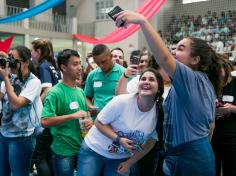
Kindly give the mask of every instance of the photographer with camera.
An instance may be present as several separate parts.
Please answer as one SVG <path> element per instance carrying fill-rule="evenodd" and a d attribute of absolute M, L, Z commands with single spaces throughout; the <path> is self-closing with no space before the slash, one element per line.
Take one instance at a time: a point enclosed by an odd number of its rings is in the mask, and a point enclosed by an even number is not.
<path fill-rule="evenodd" d="M 5 62 L 7 55 L 5 52 L 1 51 L 0 52 L 0 66 L 2 61 Z M 2 103 L 0 100 L 0 126 L 1 124 L 2 110 Z M 1 77 L 0 78 L 0 86 L 2 82 L 3 81 Z M 1 92 L 0 94 L 0 99 L 1 97 Z"/>
<path fill-rule="evenodd" d="M 30 171 L 30 166 L 32 154 L 34 150 L 36 140 L 35 136 L 38 128 L 36 126 L 40 127 L 40 120 L 42 108 L 42 103 L 40 99 L 41 84 L 39 79 L 30 71 L 30 60 L 31 56 L 30 51 L 27 47 L 23 46 L 18 46 L 12 49 L 12 57 L 6 58 L 5 62 L 1 60 L 0 72 L 0 76 L 2 77 L 4 82 L 2 83 L 1 88 L 3 107 L 3 113 L 1 121 L 0 132 L 0 175 L 8 176 L 13 175 L 29 175 Z M 9 73 L 9 70 L 16 70 L 16 75 Z"/>

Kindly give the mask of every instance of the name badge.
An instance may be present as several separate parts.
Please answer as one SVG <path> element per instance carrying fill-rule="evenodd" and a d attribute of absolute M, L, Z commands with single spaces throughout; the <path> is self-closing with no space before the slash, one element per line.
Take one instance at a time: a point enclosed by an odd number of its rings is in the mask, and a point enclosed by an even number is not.
<path fill-rule="evenodd" d="M 234 101 L 234 97 L 233 96 L 225 95 L 222 97 L 222 99 L 224 102 L 228 102 L 232 103 Z"/>
<path fill-rule="evenodd" d="M 98 81 L 94 82 L 94 87 L 102 87 L 102 82 L 101 81 Z"/>
<path fill-rule="evenodd" d="M 236 77 L 236 71 L 232 71 L 231 74 L 233 77 Z"/>
<path fill-rule="evenodd" d="M 69 105 L 71 110 L 77 109 L 79 106 L 78 107 L 78 102 L 71 102 L 70 105 Z"/>

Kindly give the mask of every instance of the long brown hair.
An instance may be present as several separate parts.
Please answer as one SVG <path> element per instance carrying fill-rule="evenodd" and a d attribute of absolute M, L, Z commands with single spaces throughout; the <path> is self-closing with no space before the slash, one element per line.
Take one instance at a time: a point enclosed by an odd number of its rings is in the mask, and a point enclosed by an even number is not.
<path fill-rule="evenodd" d="M 162 96 L 164 92 L 164 82 L 162 77 L 160 73 L 156 70 L 152 68 L 147 68 L 141 73 L 140 78 L 141 78 L 144 73 L 148 71 L 152 72 L 155 76 L 157 80 L 158 84 L 158 91 L 156 95 L 156 116 L 158 117 L 157 119 L 156 130 L 158 137 L 158 141 L 149 153 L 148 155 L 155 155 L 155 158 L 157 153 L 158 153 L 158 161 L 157 168 L 153 168 L 155 171 L 155 175 L 164 175 L 162 171 L 162 166 L 163 162 L 162 155 L 160 155 L 160 152 L 163 151 L 164 147 L 163 132 L 164 113 L 162 104 L 163 102 L 163 98 Z M 141 163 L 142 165 L 145 163 Z M 153 158 L 152 156 L 151 158 Z"/>
<path fill-rule="evenodd" d="M 158 91 L 155 98 L 156 102 L 157 115 L 158 117 L 157 121 L 156 130 L 158 134 L 158 138 L 159 142 L 158 142 L 160 145 L 163 145 L 163 131 L 164 113 L 162 104 L 163 102 L 163 98 L 162 96 L 164 92 L 164 82 L 162 77 L 160 73 L 156 70 L 152 68 L 146 68 L 140 75 L 140 80 L 142 76 L 145 72 L 152 72 L 155 76 L 157 80 L 158 86 Z M 163 146 L 159 146 L 161 147 Z"/>
<path fill-rule="evenodd" d="M 221 91 L 222 87 L 222 86 L 220 83 L 220 75 L 219 77 L 222 60 L 223 59 L 225 59 L 225 56 L 217 53 L 207 44 L 207 42 L 201 39 L 189 37 L 188 39 L 191 41 L 191 56 L 194 57 L 199 56 L 200 58 L 200 60 L 197 69 L 199 71 L 206 73 L 214 88 L 216 95 L 219 95 Z"/>
<path fill-rule="evenodd" d="M 58 68 L 56 62 L 54 58 L 54 53 L 52 44 L 50 40 L 42 39 L 36 39 L 31 42 L 32 46 L 35 50 L 38 50 L 38 48 L 41 52 L 40 56 L 39 61 L 40 64 L 44 62 L 44 60 L 46 60 L 53 65 L 56 70 L 58 70 Z"/>

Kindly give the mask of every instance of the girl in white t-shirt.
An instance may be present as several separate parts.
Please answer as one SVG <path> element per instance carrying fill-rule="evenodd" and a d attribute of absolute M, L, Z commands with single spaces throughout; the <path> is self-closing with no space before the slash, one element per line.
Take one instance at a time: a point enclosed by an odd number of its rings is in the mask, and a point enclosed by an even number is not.
<path fill-rule="evenodd" d="M 78 175 L 82 176 L 86 175 L 95 176 L 99 175 L 102 170 L 104 175 L 124 175 L 129 174 L 131 168 L 136 162 L 147 154 L 153 147 L 158 139 L 157 133 L 156 131 L 157 121 L 159 121 L 159 115 L 161 104 L 163 99 L 162 96 L 164 89 L 163 79 L 160 74 L 153 69 L 147 69 L 141 74 L 138 87 L 138 94 L 127 94 L 114 97 L 103 109 L 98 115 L 94 125 L 90 130 L 85 139 L 80 149 L 80 152 L 78 158 Z"/>

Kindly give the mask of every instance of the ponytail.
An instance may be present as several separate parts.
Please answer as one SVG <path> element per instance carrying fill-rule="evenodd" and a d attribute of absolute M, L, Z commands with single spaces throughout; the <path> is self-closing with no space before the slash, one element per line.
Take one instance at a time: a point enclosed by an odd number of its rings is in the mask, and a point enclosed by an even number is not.
<path fill-rule="evenodd" d="M 33 47 L 36 51 L 38 48 L 41 52 L 40 56 L 39 61 L 40 64 L 44 62 L 44 60 L 46 60 L 53 65 L 56 70 L 58 70 L 58 68 L 55 60 L 54 57 L 53 47 L 51 42 L 50 40 L 42 39 L 38 39 L 31 42 L 31 43 Z"/>
<path fill-rule="evenodd" d="M 158 118 L 157 117 L 157 122 L 156 129 L 158 136 L 157 149 L 157 150 L 164 149 L 163 133 L 163 129 L 164 117 L 164 112 L 162 104 L 163 103 L 163 99 L 162 95 L 160 96 L 159 96 L 156 102 L 156 114 Z"/>
<path fill-rule="evenodd" d="M 49 50 L 49 54 L 48 57 L 45 58 L 49 61 L 47 62 L 49 62 L 53 65 L 56 70 L 59 70 L 55 60 L 54 57 L 54 53 L 53 46 L 50 40 L 45 39 L 43 40 Z"/>
<path fill-rule="evenodd" d="M 221 73 L 222 63 L 224 63 L 226 59 L 227 58 L 223 55 L 216 53 L 207 43 L 207 42 L 201 39 L 191 37 L 187 38 L 191 40 L 191 55 L 192 57 L 196 57 L 196 56 L 200 57 L 200 60 L 196 69 L 198 71 L 200 71 L 206 73 L 214 88 L 215 92 L 217 96 L 221 93 L 222 87 L 221 80 L 222 76 Z"/>

